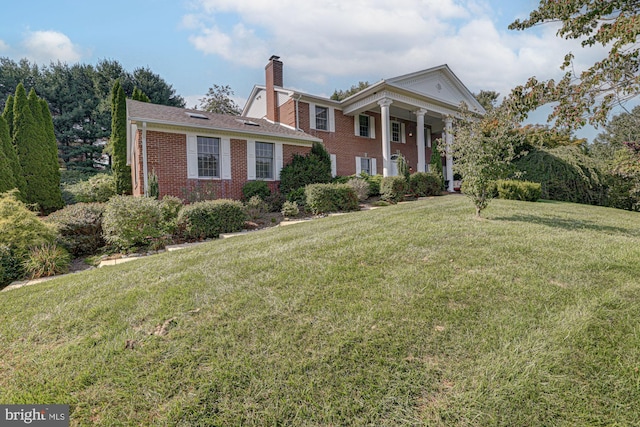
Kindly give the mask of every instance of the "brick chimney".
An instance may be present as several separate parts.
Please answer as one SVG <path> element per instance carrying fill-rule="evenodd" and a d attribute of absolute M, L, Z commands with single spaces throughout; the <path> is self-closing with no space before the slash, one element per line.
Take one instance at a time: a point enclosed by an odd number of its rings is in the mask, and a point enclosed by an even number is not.
<path fill-rule="evenodd" d="M 279 122 L 279 114 L 277 102 L 277 94 L 274 88 L 283 87 L 283 64 L 279 59 L 279 57 L 274 55 L 269 60 L 269 62 L 265 68 L 266 80 L 267 119 L 275 122 Z"/>

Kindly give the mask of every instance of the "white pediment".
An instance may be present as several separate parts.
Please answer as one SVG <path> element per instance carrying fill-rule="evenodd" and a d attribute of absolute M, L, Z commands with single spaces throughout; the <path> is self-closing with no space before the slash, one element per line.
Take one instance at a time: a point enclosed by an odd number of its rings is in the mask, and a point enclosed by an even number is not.
<path fill-rule="evenodd" d="M 417 94 L 457 107 L 464 101 L 473 110 L 484 111 L 472 94 L 459 80 L 446 65 L 432 69 L 394 78 L 386 80 L 388 84 L 392 85 Z"/>

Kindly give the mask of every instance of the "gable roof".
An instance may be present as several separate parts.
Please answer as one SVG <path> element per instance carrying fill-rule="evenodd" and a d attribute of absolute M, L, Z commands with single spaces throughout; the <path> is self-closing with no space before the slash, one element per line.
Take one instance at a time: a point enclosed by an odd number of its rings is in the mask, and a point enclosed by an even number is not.
<path fill-rule="evenodd" d="M 321 140 L 306 133 L 278 123 L 273 123 L 267 120 L 240 116 L 235 116 L 212 113 L 204 111 L 154 104 L 127 99 L 127 120 L 133 123 L 144 122 L 160 125 L 185 127 L 259 136 L 261 135 L 300 141 L 305 142 L 321 142 Z"/>

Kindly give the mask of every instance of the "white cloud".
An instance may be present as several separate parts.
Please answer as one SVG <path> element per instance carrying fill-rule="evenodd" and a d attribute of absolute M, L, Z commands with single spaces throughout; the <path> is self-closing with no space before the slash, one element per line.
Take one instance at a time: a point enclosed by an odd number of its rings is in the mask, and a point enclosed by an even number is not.
<path fill-rule="evenodd" d="M 0 39 L 0 51 L 5 51 L 9 49 L 9 45 L 7 43 Z"/>
<path fill-rule="evenodd" d="M 55 31 L 34 31 L 29 33 L 23 42 L 23 46 L 26 50 L 25 55 L 28 59 L 38 63 L 47 63 L 52 61 L 71 62 L 69 63 L 77 62 L 81 59 L 82 55 L 78 46 L 72 43 L 69 37 L 62 33 Z"/>

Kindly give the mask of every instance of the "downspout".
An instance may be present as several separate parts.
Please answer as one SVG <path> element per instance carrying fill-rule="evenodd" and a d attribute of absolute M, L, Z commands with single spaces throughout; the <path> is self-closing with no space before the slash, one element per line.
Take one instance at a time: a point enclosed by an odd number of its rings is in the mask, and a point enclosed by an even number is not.
<path fill-rule="evenodd" d="M 148 195 L 148 173 L 147 150 L 147 123 L 143 121 L 142 127 L 143 125 L 142 138 L 142 148 L 143 170 L 143 195 L 146 196 Z"/>
<path fill-rule="evenodd" d="M 296 125 L 296 130 L 300 130 L 299 121 L 299 100 L 300 100 L 302 96 L 300 93 L 297 98 L 295 100 L 295 107 Z"/>

